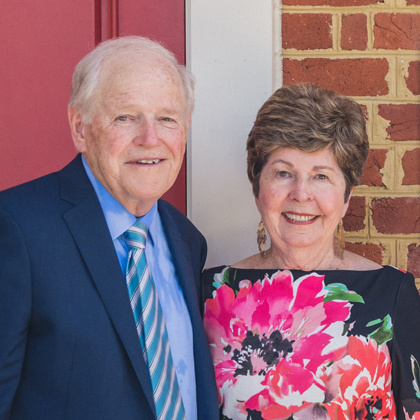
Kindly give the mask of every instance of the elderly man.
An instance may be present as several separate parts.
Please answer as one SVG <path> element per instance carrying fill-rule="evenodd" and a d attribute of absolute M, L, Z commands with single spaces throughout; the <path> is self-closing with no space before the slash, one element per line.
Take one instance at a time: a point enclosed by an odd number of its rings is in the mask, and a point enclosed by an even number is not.
<path fill-rule="evenodd" d="M 184 215 L 160 198 L 173 184 L 181 167 L 193 105 L 193 77 L 186 68 L 178 64 L 172 54 L 157 43 L 137 36 L 105 41 L 83 59 L 75 69 L 68 113 L 74 145 L 80 154 L 61 171 L 0 193 L 0 419 L 35 420 L 87 420 L 218 419 L 217 399 L 213 369 L 200 315 L 198 298 L 199 278 L 206 256 L 206 244 L 203 237 Z"/>

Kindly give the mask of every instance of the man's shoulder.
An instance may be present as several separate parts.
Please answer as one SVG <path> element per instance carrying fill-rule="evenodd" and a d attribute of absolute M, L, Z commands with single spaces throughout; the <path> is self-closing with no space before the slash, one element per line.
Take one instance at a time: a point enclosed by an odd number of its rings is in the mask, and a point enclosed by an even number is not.
<path fill-rule="evenodd" d="M 186 219 L 188 220 L 186 216 L 173 205 L 167 201 L 163 199 L 159 199 L 158 202 L 158 210 L 160 214 L 165 213 L 163 214 L 167 213 L 169 214 L 173 217 L 178 218 L 181 220 Z"/>
<path fill-rule="evenodd" d="M 58 191 L 58 180 L 57 173 L 52 173 L 41 177 L 21 184 L 7 189 L 0 192 L 0 203 L 4 204 L 25 201 L 32 199 L 32 197 L 38 197 L 42 200 L 44 196 L 47 191 Z"/>
<path fill-rule="evenodd" d="M 168 217 L 173 219 L 177 222 L 183 224 L 190 225 L 195 228 L 193 224 L 183 213 L 170 203 L 162 199 L 158 199 L 158 211 L 161 218 L 166 218 Z"/>
<path fill-rule="evenodd" d="M 163 200 L 158 200 L 158 210 L 167 241 L 170 249 L 172 253 L 187 252 L 191 252 L 191 260 L 196 267 L 198 273 L 202 271 L 205 261 L 207 253 L 207 245 L 205 237 L 202 234 L 188 218 L 171 204 Z"/>
<path fill-rule="evenodd" d="M 55 220 L 57 211 L 59 207 L 58 183 L 56 174 L 50 174 L 0 192 L 0 230 L 5 231 L 5 226 L 18 226 L 19 230 L 27 232 L 41 231 Z"/>
<path fill-rule="evenodd" d="M 52 204 L 60 200 L 62 194 L 63 178 L 71 178 L 77 170 L 78 163 L 76 159 L 60 170 L 10 188 L 0 192 L 0 206 L 4 208 L 14 210 L 16 209 L 32 211 L 39 207 L 46 208 Z M 78 185 L 79 189 L 81 188 L 79 177 L 73 183 Z"/>
<path fill-rule="evenodd" d="M 164 227 L 170 224 L 174 224 L 183 234 L 192 235 L 196 235 L 204 239 L 204 238 L 200 231 L 196 227 L 184 214 L 171 204 L 164 200 L 160 199 L 158 202 L 158 211 L 163 223 Z"/>

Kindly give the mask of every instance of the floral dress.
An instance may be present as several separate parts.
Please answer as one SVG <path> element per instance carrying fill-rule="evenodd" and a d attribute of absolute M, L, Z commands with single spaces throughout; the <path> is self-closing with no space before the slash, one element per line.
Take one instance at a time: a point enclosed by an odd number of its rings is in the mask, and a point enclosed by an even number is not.
<path fill-rule="evenodd" d="M 388 266 L 381 269 L 368 271 L 326 271 L 306 272 L 295 270 L 262 270 L 238 269 L 223 266 L 205 270 L 203 291 L 204 323 L 215 369 L 220 408 L 220 418 L 224 420 L 259 420 L 364 419 L 368 420 L 387 419 L 420 419 L 420 300 L 412 275 Z"/>

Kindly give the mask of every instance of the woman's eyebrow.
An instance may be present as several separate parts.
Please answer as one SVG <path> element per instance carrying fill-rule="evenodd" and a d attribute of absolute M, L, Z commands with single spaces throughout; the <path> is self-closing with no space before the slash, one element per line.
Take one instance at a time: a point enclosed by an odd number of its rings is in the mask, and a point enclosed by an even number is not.
<path fill-rule="evenodd" d="M 328 166 L 322 165 L 318 166 L 314 166 L 313 169 L 315 171 L 327 169 L 328 170 L 334 171 L 334 168 Z"/>

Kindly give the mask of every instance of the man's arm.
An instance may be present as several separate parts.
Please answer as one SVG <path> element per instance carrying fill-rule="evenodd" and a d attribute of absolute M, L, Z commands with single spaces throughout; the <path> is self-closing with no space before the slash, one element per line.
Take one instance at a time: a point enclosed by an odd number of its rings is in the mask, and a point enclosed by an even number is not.
<path fill-rule="evenodd" d="M 201 235 L 202 239 L 201 253 L 200 262 L 200 272 L 202 272 L 203 271 L 207 256 L 207 243 L 204 237 L 204 236 Z"/>
<path fill-rule="evenodd" d="M 19 381 L 24 360 L 27 337 L 27 333 L 31 311 L 31 276 L 29 259 L 23 234 L 16 223 L 8 212 L 0 207 L 0 419 L 5 420 L 9 418 L 13 400 Z"/>

